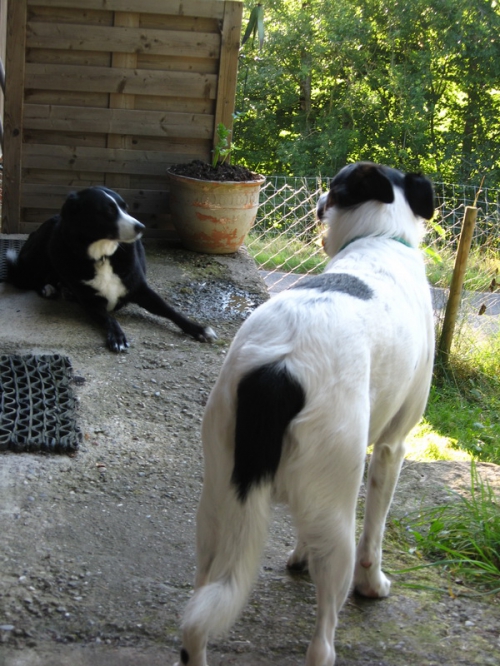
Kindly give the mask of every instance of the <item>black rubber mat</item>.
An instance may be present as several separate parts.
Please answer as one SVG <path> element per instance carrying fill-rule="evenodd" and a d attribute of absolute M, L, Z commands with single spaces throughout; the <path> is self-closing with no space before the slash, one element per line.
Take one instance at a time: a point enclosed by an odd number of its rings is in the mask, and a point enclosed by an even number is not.
<path fill-rule="evenodd" d="M 18 252 L 26 240 L 22 239 L 10 239 L 5 237 L 0 239 L 0 282 L 6 280 L 7 274 L 6 253 L 8 249 L 14 249 Z"/>
<path fill-rule="evenodd" d="M 76 422 L 76 413 L 77 401 L 72 389 L 73 374 L 70 359 L 60 355 L 0 355 L 0 451 L 32 452 L 39 451 L 54 453 L 71 453 L 77 449 L 81 440 L 81 432 Z"/>

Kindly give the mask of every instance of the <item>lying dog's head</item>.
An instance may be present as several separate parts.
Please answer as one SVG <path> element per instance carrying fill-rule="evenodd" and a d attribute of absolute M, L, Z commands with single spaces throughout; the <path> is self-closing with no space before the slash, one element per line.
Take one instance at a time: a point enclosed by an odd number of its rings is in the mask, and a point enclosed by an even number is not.
<path fill-rule="evenodd" d="M 96 186 L 69 195 L 62 207 L 60 214 L 64 230 L 90 245 L 99 241 L 134 242 L 141 237 L 145 226 L 127 213 L 127 205 L 120 195 L 106 187 Z"/>
<path fill-rule="evenodd" d="M 325 245 L 327 252 L 331 257 L 354 238 L 376 236 L 396 237 L 413 246 L 418 244 L 421 233 L 421 219 L 430 219 L 434 212 L 434 197 L 432 185 L 428 179 L 419 174 L 404 174 L 396 169 L 368 162 L 361 162 L 345 166 L 332 180 L 329 192 L 321 196 L 317 205 L 317 214 L 319 219 L 329 223 L 330 227 Z"/>

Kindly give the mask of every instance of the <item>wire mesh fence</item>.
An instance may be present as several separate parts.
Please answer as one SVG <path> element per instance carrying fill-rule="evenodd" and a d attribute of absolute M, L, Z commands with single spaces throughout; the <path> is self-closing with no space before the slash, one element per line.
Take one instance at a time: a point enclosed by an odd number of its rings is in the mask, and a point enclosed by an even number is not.
<path fill-rule="evenodd" d="M 462 328 L 473 327 L 474 336 L 498 335 L 500 324 L 500 212 L 499 191 L 476 186 L 435 183 L 436 212 L 433 220 L 428 223 L 423 243 L 429 280 L 432 286 L 438 326 L 443 316 L 464 214 L 467 206 L 476 206 L 478 211 L 472 246 L 465 278 L 460 320 Z M 271 176 L 262 189 L 260 207 L 256 222 L 247 240 L 247 248 L 265 274 L 272 291 L 291 285 L 306 275 L 323 271 L 328 260 L 322 245 L 322 237 L 326 228 L 316 220 L 315 208 L 318 197 L 329 188 L 329 179 L 323 178 Z"/>

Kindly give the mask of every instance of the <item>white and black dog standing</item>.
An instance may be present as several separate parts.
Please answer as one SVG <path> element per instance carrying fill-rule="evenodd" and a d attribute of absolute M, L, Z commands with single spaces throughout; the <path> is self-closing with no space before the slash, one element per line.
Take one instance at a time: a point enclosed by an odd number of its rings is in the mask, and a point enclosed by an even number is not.
<path fill-rule="evenodd" d="M 185 611 L 180 665 L 205 666 L 208 635 L 228 630 L 242 608 L 251 590 L 266 536 L 273 499 L 289 504 L 299 540 L 287 563 L 292 570 L 308 568 L 317 588 L 317 622 L 307 655 L 306 666 L 333 666 L 335 659 L 334 636 L 338 615 L 353 581 L 358 592 L 369 597 L 387 597 L 391 583 L 381 571 L 381 545 L 385 522 L 403 459 L 405 437 L 424 412 L 431 379 L 434 347 L 433 319 L 430 294 L 419 245 L 424 219 L 432 218 L 434 207 L 432 186 L 426 178 L 370 163 L 357 163 L 342 169 L 318 204 L 318 213 L 329 225 L 325 248 L 332 260 L 325 271 L 270 299 L 252 314 L 235 337 L 207 405 L 202 428 L 205 466 L 204 485 L 197 516 L 197 571 L 194 593 Z M 363 475 L 366 449 L 371 442 L 375 445 L 368 472 L 364 527 L 359 543 L 355 548 L 355 508 Z"/>
<path fill-rule="evenodd" d="M 40 295 L 50 298 L 56 296 L 61 288 L 70 292 L 94 320 L 106 330 L 108 348 L 115 352 L 124 351 L 129 345 L 123 331 L 111 312 L 130 302 L 135 303 L 152 313 L 171 320 L 185 332 L 200 341 L 211 341 L 216 337 L 211 328 L 199 325 L 175 310 L 148 286 L 145 275 L 146 268 L 144 248 L 140 240 L 145 226 L 128 214 L 125 201 L 115 192 L 104 187 L 92 187 L 68 196 L 59 214 L 46 221 L 28 237 L 18 256 L 15 251 L 7 251 L 8 281 L 20 288 L 36 290 Z"/>

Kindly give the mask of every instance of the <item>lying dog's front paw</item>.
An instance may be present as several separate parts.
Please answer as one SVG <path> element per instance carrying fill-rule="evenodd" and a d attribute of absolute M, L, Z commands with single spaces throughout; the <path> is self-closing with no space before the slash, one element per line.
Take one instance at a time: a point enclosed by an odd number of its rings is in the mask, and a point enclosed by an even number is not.
<path fill-rule="evenodd" d="M 202 329 L 202 330 L 196 337 L 197 340 L 201 342 L 209 342 L 209 343 L 214 341 L 217 339 L 217 335 L 211 327 L 206 327 Z"/>
<path fill-rule="evenodd" d="M 116 353 L 123 352 L 130 346 L 123 331 L 117 321 L 113 317 L 108 317 L 107 326 L 107 347 L 112 351 Z"/>
<path fill-rule="evenodd" d="M 107 340 L 107 347 L 112 351 L 116 353 L 124 352 L 129 348 L 129 344 L 124 334 L 121 335 L 109 334 Z"/>
<path fill-rule="evenodd" d="M 40 295 L 44 298 L 50 299 L 54 299 L 58 297 L 59 293 L 59 292 L 56 286 L 50 284 L 46 284 L 40 291 Z"/>

